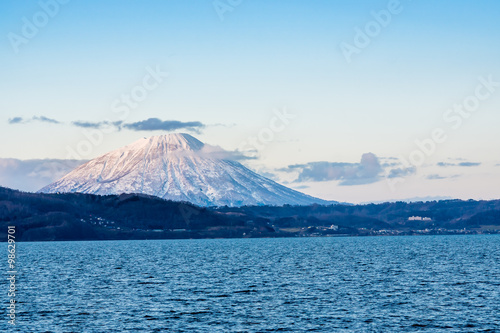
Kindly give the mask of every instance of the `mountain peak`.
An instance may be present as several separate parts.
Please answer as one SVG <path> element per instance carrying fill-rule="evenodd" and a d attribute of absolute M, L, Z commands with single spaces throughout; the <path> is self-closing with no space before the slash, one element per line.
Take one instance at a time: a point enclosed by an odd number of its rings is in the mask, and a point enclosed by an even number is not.
<path fill-rule="evenodd" d="M 326 201 L 309 196 L 288 188 L 253 172 L 237 162 L 208 156 L 202 149 L 205 144 L 188 134 L 176 133 L 145 138 L 94 159 L 74 170 L 56 182 L 47 186 L 39 191 L 48 193 L 63 192 L 77 192 L 103 195 L 129 193 L 140 193 L 177 201 L 187 201 L 200 206 L 214 206 L 271 205 L 307 205 L 315 203 L 327 203 Z"/>
<path fill-rule="evenodd" d="M 186 150 L 193 151 L 197 151 L 201 149 L 205 144 L 200 141 L 191 135 L 184 133 L 171 133 L 162 135 L 154 136 L 147 138 L 143 138 L 136 141 L 128 146 L 123 147 L 129 149 L 141 149 L 145 146 L 158 149 L 162 148 L 162 150 L 167 151 Z"/>

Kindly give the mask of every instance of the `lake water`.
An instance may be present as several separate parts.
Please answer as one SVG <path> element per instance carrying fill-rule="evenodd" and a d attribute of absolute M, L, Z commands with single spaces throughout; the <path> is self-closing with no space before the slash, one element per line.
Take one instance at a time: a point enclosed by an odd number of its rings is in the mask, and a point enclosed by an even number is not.
<path fill-rule="evenodd" d="M 478 236 L 424 236 L 402 237 L 324 238 L 190 240 L 18 243 L 17 324 L 13 330 L 7 323 L 7 279 L 0 282 L 3 315 L 0 324 L 1 332 L 271 332 L 278 331 L 301 332 L 500 332 L 500 235 Z"/>

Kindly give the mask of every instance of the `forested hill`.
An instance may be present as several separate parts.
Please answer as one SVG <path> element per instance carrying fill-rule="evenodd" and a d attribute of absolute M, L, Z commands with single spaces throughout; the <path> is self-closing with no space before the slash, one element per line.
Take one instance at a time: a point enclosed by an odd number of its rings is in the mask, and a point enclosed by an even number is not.
<path fill-rule="evenodd" d="M 180 203 L 142 195 L 130 194 L 103 196 L 84 194 L 40 194 L 21 192 L 0 187 L 0 240 L 6 241 L 7 226 L 15 225 L 17 239 L 23 241 L 74 240 L 137 239 L 256 237 L 316 236 L 403 234 L 477 233 L 496 233 L 500 228 L 500 200 L 490 201 L 468 201 L 454 200 L 408 203 L 401 202 L 363 205 L 339 205 L 285 206 L 281 207 L 263 206 L 201 208 L 188 203 Z"/>

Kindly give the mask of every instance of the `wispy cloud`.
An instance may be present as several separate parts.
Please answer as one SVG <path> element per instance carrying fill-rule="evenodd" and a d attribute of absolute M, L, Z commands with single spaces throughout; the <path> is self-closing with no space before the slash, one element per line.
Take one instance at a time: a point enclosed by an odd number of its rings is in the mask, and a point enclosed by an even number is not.
<path fill-rule="evenodd" d="M 436 164 L 436 165 L 440 167 L 450 167 L 454 166 L 463 167 L 472 167 L 479 166 L 482 164 L 479 162 L 462 162 L 456 163 L 444 162 L 440 162 Z"/>
<path fill-rule="evenodd" d="M 60 124 L 60 122 L 54 119 L 49 118 L 44 116 L 34 116 L 32 119 L 32 121 L 47 122 L 47 123 Z"/>
<path fill-rule="evenodd" d="M 184 122 L 180 121 L 172 120 L 163 121 L 157 118 L 149 118 L 149 119 L 133 123 L 125 124 L 122 126 L 125 128 L 136 131 L 154 131 L 158 130 L 169 131 L 182 129 L 194 131 L 198 131 L 206 125 L 198 121 Z"/>
<path fill-rule="evenodd" d="M 299 185 L 297 186 L 293 186 L 293 189 L 300 190 L 307 189 L 311 187 L 307 185 Z"/>
<path fill-rule="evenodd" d="M 220 146 L 216 146 L 205 144 L 202 149 L 197 153 L 200 155 L 209 158 L 227 160 L 234 161 L 238 161 L 256 159 L 256 157 L 250 157 L 245 155 L 238 151 L 230 151 L 222 149 Z"/>
<path fill-rule="evenodd" d="M 448 177 L 441 176 L 437 174 L 430 174 L 432 175 L 427 175 L 425 178 L 429 180 L 436 180 L 445 179 Z"/>
<path fill-rule="evenodd" d="M 470 167 L 479 166 L 482 164 L 478 162 L 462 162 L 458 164 L 458 166 L 465 167 Z"/>
<path fill-rule="evenodd" d="M 24 121 L 22 117 L 15 117 L 8 120 L 9 125 L 10 124 L 18 124 L 23 122 Z"/>
<path fill-rule="evenodd" d="M 60 124 L 60 122 L 54 119 L 46 117 L 47 116 L 34 116 L 31 118 L 26 118 L 18 117 L 10 118 L 8 121 L 9 124 L 22 124 L 34 122 L 42 122 L 56 124 Z"/>
<path fill-rule="evenodd" d="M 123 122 L 121 121 L 112 122 L 108 121 L 95 122 L 81 121 L 73 121 L 72 124 L 73 125 L 77 127 L 86 128 L 92 128 L 96 129 L 106 127 L 115 127 L 118 129 L 120 129 Z"/>
<path fill-rule="evenodd" d="M 94 122 L 78 120 L 71 122 L 71 125 L 82 128 L 91 128 L 96 129 L 113 127 L 117 129 L 117 130 L 126 129 L 134 131 L 164 131 L 185 130 L 199 133 L 206 125 L 199 121 L 184 122 L 175 120 L 162 120 L 158 118 L 150 118 L 142 121 L 124 124 L 122 121 L 106 121 Z M 31 118 L 15 117 L 8 119 L 8 124 L 25 124 L 33 122 L 42 122 L 54 124 L 63 124 L 60 121 L 43 116 L 35 116 Z"/>
<path fill-rule="evenodd" d="M 410 176 L 415 174 L 416 172 L 416 167 L 412 166 L 406 168 L 401 166 L 401 167 L 394 168 L 387 171 L 387 178 L 396 178 Z M 397 165 L 401 165 L 399 164 L 394 164 Z M 395 165 L 391 165 L 389 166 L 393 166 Z"/>
<path fill-rule="evenodd" d="M 437 174 L 430 174 L 425 177 L 425 179 L 432 180 L 438 180 L 447 179 L 456 178 L 460 176 L 458 175 L 444 176 Z"/>

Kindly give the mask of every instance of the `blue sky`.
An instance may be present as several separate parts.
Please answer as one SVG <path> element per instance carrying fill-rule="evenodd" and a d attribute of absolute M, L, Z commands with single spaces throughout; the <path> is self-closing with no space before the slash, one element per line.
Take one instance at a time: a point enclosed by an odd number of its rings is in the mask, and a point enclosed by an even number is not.
<path fill-rule="evenodd" d="M 168 130 L 181 125 L 176 131 L 189 131 L 203 141 L 234 151 L 250 138 L 265 134 L 277 110 L 285 110 L 294 117 L 253 153 L 256 158 L 244 164 L 301 191 L 328 199 L 355 202 L 429 196 L 500 198 L 499 156 L 500 88 L 494 91 L 455 130 L 443 117 L 446 111 L 475 93 L 481 78 L 500 82 L 500 3 L 496 1 L 282 1 L 65 1 L 44 0 L 40 1 L 3 1 L 0 5 L 0 53 L 2 97 L 0 101 L 0 158 L 29 159 L 66 159 L 69 148 L 75 150 L 79 143 L 88 139 L 82 132 L 96 129 L 75 126 L 72 122 L 97 123 L 121 121 L 121 130 L 112 129 L 81 158 L 90 159 L 142 137 L 166 133 L 160 130 L 132 130 L 146 120 L 156 117 Z M 145 78 L 158 68 L 169 74 L 125 115 L 114 111 L 113 103 L 142 86 Z M 426 140 L 436 128 L 444 129 L 447 138 L 419 165 L 402 168 L 400 163 L 418 149 L 414 140 Z M 369 44 L 360 48 L 347 60 L 341 45 L 356 46 L 357 32 L 368 34 Z M 385 174 L 403 178 L 394 189 Z M 39 30 L 32 36 L 25 36 L 27 22 Z M 370 152 L 377 160 L 363 159 L 375 164 L 364 165 L 361 158 Z M 390 16 L 383 25 L 374 18 L 388 12 Z M 43 8 L 55 10 L 51 17 Z"/>

